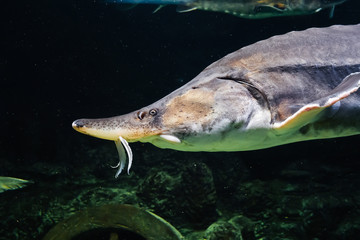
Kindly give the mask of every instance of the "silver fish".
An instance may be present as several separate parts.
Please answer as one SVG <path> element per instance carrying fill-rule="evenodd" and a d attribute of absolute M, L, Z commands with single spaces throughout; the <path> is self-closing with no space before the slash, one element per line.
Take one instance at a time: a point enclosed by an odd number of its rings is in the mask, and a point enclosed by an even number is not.
<path fill-rule="evenodd" d="M 167 148 L 184 151 L 241 151 L 261 149 L 300 141 L 356 135 L 360 133 L 360 95 L 357 91 L 360 85 L 360 25 L 336 26 L 325 28 L 314 28 L 272 37 L 243 48 L 230 54 L 210 65 L 191 81 L 158 101 L 148 106 L 127 114 L 110 118 L 94 119 L 82 119 L 74 121 L 72 125 L 76 131 L 96 137 L 116 141 L 120 158 L 118 176 L 126 162 L 125 146 L 129 160 L 128 171 L 131 167 L 132 153 L 128 142 L 149 142 L 161 148 Z"/>
<path fill-rule="evenodd" d="M 167 5 L 178 5 L 177 12 L 187 12 L 195 10 L 201 10 L 219 12 L 231 14 L 240 17 L 253 19 L 257 19 L 282 16 L 304 15 L 318 12 L 323 9 L 327 8 L 331 9 L 330 15 L 332 17 L 335 6 L 344 2 L 346 0 L 271 0 L 108 0 L 108 2 L 113 3 L 149 4 L 155 4 L 160 5 L 160 7 Z M 158 7 L 155 11 L 159 9 Z"/>

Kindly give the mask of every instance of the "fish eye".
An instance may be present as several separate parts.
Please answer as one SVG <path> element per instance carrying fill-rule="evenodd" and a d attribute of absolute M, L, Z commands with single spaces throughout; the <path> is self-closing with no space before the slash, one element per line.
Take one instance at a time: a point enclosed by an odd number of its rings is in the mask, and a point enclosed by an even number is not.
<path fill-rule="evenodd" d="M 155 116 L 157 114 L 157 110 L 155 109 L 151 109 L 149 112 L 150 115 Z"/>
<path fill-rule="evenodd" d="M 138 113 L 138 117 L 141 121 L 146 115 L 146 112 L 140 111 Z"/>

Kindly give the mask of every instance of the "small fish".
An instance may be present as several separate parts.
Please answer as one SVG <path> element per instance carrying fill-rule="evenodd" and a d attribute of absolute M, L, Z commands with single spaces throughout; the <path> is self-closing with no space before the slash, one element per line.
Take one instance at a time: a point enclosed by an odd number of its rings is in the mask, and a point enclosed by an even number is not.
<path fill-rule="evenodd" d="M 0 176 L 0 193 L 1 193 L 8 190 L 13 190 L 25 187 L 29 182 L 30 181 L 18 178 L 8 177 Z"/>
<path fill-rule="evenodd" d="M 107 0 L 111 3 L 144 4 L 157 4 L 160 6 L 154 12 L 158 11 L 161 8 L 166 5 L 177 5 L 177 12 L 187 12 L 195 10 L 201 10 L 219 12 L 231 14 L 240 17 L 252 19 L 259 19 L 273 17 L 284 16 L 305 15 L 318 12 L 326 8 L 330 8 L 330 17 L 332 17 L 335 6 L 342 3 L 347 0 L 290 0 L 292 1 L 286 0 Z"/>
<path fill-rule="evenodd" d="M 72 125 L 75 130 L 95 137 L 115 141 L 120 159 L 116 178 L 125 167 L 127 155 L 129 160 L 127 171 L 131 167 L 133 155 L 128 142 L 149 142 L 160 148 L 167 148 L 184 151 L 243 151 L 261 149 L 300 141 L 347 136 L 360 134 L 360 95 L 357 91 L 360 85 L 360 25 L 336 26 L 325 28 L 314 28 L 272 37 L 243 48 L 230 54 L 210 65 L 191 81 L 153 104 L 130 113 L 112 118 L 92 119 L 82 119 L 74 121 Z"/>

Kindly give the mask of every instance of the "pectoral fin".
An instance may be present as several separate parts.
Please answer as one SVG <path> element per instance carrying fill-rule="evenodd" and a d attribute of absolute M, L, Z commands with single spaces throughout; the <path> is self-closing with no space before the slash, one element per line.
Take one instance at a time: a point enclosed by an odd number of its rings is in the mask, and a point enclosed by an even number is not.
<path fill-rule="evenodd" d="M 292 130 L 293 129 L 297 129 L 316 120 L 320 113 L 325 109 L 334 105 L 334 104 L 347 97 L 352 93 L 356 92 L 360 86 L 360 72 L 349 74 L 335 89 L 334 89 L 326 96 L 319 99 L 303 106 L 297 111 L 282 122 L 277 122 L 273 124 L 273 129 L 280 133 L 284 133 Z"/>

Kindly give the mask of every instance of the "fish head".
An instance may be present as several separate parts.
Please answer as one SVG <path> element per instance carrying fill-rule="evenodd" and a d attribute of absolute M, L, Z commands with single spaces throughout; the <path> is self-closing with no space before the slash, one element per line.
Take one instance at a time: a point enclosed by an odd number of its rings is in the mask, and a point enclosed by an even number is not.
<path fill-rule="evenodd" d="M 168 148 L 185 151 L 222 151 L 235 146 L 228 141 L 227 134 L 231 135 L 234 131 L 246 134 L 249 130 L 261 127 L 270 122 L 270 112 L 262 102 L 264 100 L 254 89 L 233 77 L 229 77 L 229 73 L 220 69 L 210 67 L 201 73 L 191 81 L 158 101 L 148 106 L 127 114 L 109 118 L 95 119 L 84 119 L 76 120 L 73 124 L 74 129 L 85 134 L 104 139 L 117 141 L 120 136 L 129 142 L 149 142 L 160 148 Z M 239 139 L 233 140 L 239 142 Z"/>
<path fill-rule="evenodd" d="M 143 140 L 147 138 L 161 134 L 163 131 L 159 123 L 159 121 L 161 114 L 160 109 L 155 107 L 148 107 L 126 114 L 118 116 L 106 118 L 88 119 L 79 119 L 73 122 L 72 127 L 77 131 L 84 134 L 103 139 L 117 141 L 120 136 L 127 140 L 129 142 L 134 142 Z"/>
<path fill-rule="evenodd" d="M 145 142 L 151 142 L 159 140 L 163 140 L 177 144 L 181 143 L 180 136 L 187 135 L 194 131 L 195 125 L 203 125 L 209 120 L 212 109 L 212 105 L 214 102 L 214 97 L 211 92 L 193 88 L 176 91 L 160 100 L 150 105 L 130 113 L 118 116 L 106 118 L 88 119 L 81 119 L 74 121 L 72 125 L 75 130 L 81 133 L 103 139 L 117 141 L 120 136 L 129 142 L 134 142 L 138 141 Z"/>

